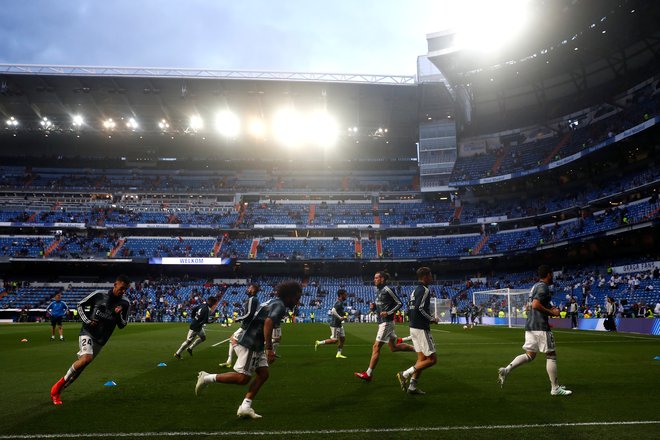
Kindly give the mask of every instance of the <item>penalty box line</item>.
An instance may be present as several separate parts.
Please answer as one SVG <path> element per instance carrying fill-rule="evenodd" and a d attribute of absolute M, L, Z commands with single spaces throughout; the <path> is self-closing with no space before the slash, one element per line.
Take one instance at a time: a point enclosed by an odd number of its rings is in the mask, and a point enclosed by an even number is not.
<path fill-rule="evenodd" d="M 254 431 L 215 431 L 143 432 L 129 433 L 125 432 L 113 433 L 71 433 L 49 434 L 30 434 L 0 435 L 0 440 L 30 439 L 105 438 L 115 438 L 119 437 L 128 438 L 132 437 L 141 438 L 187 436 L 191 435 L 202 436 L 244 436 L 291 435 L 331 434 L 359 434 L 382 433 L 417 432 L 469 431 L 486 430 L 508 430 L 548 428 L 606 426 L 621 425 L 655 425 L 660 424 L 660 420 L 649 420 L 645 421 L 582 422 L 551 423 L 543 424 L 518 424 L 496 425 L 456 426 L 420 427 L 345 429 L 311 430 Z"/>

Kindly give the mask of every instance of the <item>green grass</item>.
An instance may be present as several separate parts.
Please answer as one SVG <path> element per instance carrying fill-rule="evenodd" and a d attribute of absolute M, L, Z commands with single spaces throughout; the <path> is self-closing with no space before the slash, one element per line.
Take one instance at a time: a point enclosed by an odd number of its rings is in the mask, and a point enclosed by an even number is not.
<path fill-rule="evenodd" d="M 521 352 L 524 335 L 521 329 L 481 327 L 470 330 L 452 326 L 433 327 L 439 362 L 422 376 L 419 386 L 429 394 L 409 397 L 400 390 L 394 373 L 413 364 L 415 353 L 391 353 L 385 346 L 372 383 L 362 383 L 352 373 L 366 369 L 376 331 L 375 324 L 347 324 L 346 360 L 335 359 L 335 346 L 321 346 L 315 353 L 312 342 L 329 336 L 329 327 L 322 324 L 284 325 L 280 359 L 271 367 L 271 377 L 252 404 L 263 420 L 238 420 L 235 413 L 248 387 L 211 383 L 198 398 L 194 394 L 197 371 L 223 372 L 217 364 L 226 360 L 227 344 L 212 348 L 212 344 L 228 337 L 234 329 L 211 325 L 207 328 L 208 341 L 197 348 L 193 358 L 185 354 L 180 362 L 171 357 L 188 332 L 185 324 L 130 324 L 125 330 L 117 330 L 98 358 L 62 396 L 64 405 L 53 406 L 48 391 L 76 358 L 79 324 L 65 324 L 65 342 L 49 342 L 50 328 L 47 324 L 0 325 L 0 355 L 2 394 L 0 435 L 29 434 L 204 431 L 211 432 L 402 428 L 660 420 L 660 399 L 657 391 L 660 375 L 660 362 L 652 359 L 660 354 L 660 337 L 573 331 L 556 331 L 559 378 L 574 394 L 568 397 L 551 397 L 543 356 L 511 373 L 503 390 L 496 382 L 496 370 Z M 658 438 L 660 423 L 645 425 L 607 426 L 580 426 L 432 432 L 347 432 L 331 435 L 335 438 L 515 438 Z M 398 326 L 399 335 L 408 335 L 407 326 Z M 108 380 L 114 380 L 119 386 L 103 387 Z M 156 367 L 159 362 L 167 362 L 167 367 Z M 286 438 L 305 437 L 294 433 Z"/>

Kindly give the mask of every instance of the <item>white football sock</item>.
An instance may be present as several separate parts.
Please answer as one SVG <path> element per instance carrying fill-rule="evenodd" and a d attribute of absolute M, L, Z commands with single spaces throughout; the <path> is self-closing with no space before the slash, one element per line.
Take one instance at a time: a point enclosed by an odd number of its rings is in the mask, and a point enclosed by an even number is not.
<path fill-rule="evenodd" d="M 175 354 L 179 355 L 186 349 L 189 344 L 189 341 L 187 340 L 185 341 L 184 341 L 176 352 Z"/>
<path fill-rule="evenodd" d="M 241 406 L 245 408 L 251 408 L 252 399 L 245 398 L 242 403 Z"/>
<path fill-rule="evenodd" d="M 531 361 L 531 360 L 527 354 L 522 354 L 513 359 L 513 360 L 506 368 L 507 374 L 513 370 L 514 369 L 523 364 Z"/>
<path fill-rule="evenodd" d="M 373 369 L 372 368 L 368 368 L 366 371 L 366 374 L 369 376 L 371 376 L 373 372 Z"/>
<path fill-rule="evenodd" d="M 409 378 L 416 370 L 415 366 L 412 366 L 403 372 L 403 375 L 405 378 Z"/>
<path fill-rule="evenodd" d="M 204 377 L 203 379 L 204 383 L 211 383 L 216 382 L 216 374 L 213 374 L 207 373 Z"/>
<path fill-rule="evenodd" d="M 197 338 L 190 346 L 188 349 L 191 350 L 203 342 L 204 342 L 204 340 L 200 338 Z"/>
<path fill-rule="evenodd" d="M 558 387 L 557 370 L 557 360 L 553 358 L 548 358 L 546 361 L 546 368 L 552 387 L 552 389 L 556 389 Z"/>

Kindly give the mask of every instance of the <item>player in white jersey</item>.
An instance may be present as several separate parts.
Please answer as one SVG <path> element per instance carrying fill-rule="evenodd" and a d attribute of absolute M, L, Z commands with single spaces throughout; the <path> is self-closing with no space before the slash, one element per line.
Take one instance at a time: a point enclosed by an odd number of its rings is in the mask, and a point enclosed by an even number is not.
<path fill-rule="evenodd" d="M 259 300 L 257 295 L 260 289 L 259 284 L 251 283 L 248 287 L 247 292 L 248 298 L 245 302 L 243 315 L 236 318 L 235 322 L 241 322 L 241 326 L 234 332 L 230 338 L 229 344 L 227 361 L 219 364 L 219 366 L 231 368 L 236 347 L 243 334 L 250 324 L 256 311 L 259 307 Z"/>
<path fill-rule="evenodd" d="M 344 288 L 337 291 L 337 300 L 331 311 L 332 320 L 330 325 L 331 331 L 331 335 L 329 339 L 323 340 L 317 340 L 315 343 L 315 350 L 317 350 L 319 345 L 332 344 L 338 344 L 338 348 L 336 358 L 340 359 L 344 359 L 347 357 L 342 354 L 342 350 L 345 342 L 345 334 L 343 326 L 343 323 L 346 319 L 346 313 L 344 307 L 344 303 L 347 298 L 347 292 Z"/>
<path fill-rule="evenodd" d="M 372 347 L 372 354 L 368 369 L 362 372 L 355 372 L 354 375 L 358 378 L 368 382 L 372 380 L 372 375 L 378 363 L 381 349 L 386 342 L 392 352 L 403 351 L 415 352 L 413 345 L 401 343 L 395 332 L 395 326 L 394 317 L 396 312 L 402 308 L 402 302 L 396 294 L 387 284 L 389 276 L 386 272 L 380 271 L 374 275 L 374 284 L 377 288 L 376 301 L 376 306 L 378 313 L 378 317 L 379 329 L 374 343 Z"/>
<path fill-rule="evenodd" d="M 532 287 L 529 297 L 528 306 L 529 310 L 525 328 L 525 343 L 522 348 L 526 352 L 514 358 L 509 365 L 498 370 L 498 381 L 502 387 L 506 379 L 512 370 L 535 359 L 537 352 L 546 353 L 546 368 L 551 384 L 551 395 L 565 396 L 573 393 L 557 383 L 557 361 L 554 337 L 549 326 L 548 316 L 559 316 L 560 310 L 551 304 L 551 295 L 549 286 L 553 284 L 553 273 L 550 267 L 546 265 L 541 265 L 537 272 L 540 281 Z"/>

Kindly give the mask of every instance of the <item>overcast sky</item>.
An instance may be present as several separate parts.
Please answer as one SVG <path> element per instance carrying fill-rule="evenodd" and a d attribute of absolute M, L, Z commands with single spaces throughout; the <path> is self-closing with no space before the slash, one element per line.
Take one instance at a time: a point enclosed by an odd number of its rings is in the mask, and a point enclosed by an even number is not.
<path fill-rule="evenodd" d="M 51 64 L 105 66 L 186 67 L 215 69 L 415 75 L 416 57 L 427 53 L 426 34 L 448 26 L 441 7 L 448 1 L 413 0 L 180 0 L 3 0 L 0 18 L 0 64 Z"/>

